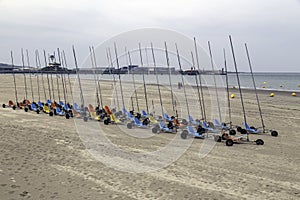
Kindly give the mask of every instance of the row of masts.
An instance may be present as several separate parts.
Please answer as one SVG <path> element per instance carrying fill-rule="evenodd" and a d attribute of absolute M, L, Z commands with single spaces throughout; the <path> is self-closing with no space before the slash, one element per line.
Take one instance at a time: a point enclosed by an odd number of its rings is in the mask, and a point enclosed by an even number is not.
<path fill-rule="evenodd" d="M 65 74 L 66 73 L 59 73 L 59 71 L 56 72 L 55 76 L 51 73 L 46 73 L 41 70 L 39 70 L 39 74 L 36 75 L 36 82 L 38 94 L 38 101 L 41 101 L 43 95 L 45 100 L 49 99 L 54 101 L 57 100 L 59 101 L 64 100 L 64 102 L 71 101 L 71 100 L 67 98 L 67 94 L 70 93 L 73 100 L 72 87 L 69 73 Z M 55 58 L 54 55 L 49 56 L 49 62 L 48 64 L 46 53 L 47 52 L 43 51 L 44 62 L 45 66 L 54 65 L 62 66 L 67 69 L 67 64 L 64 50 L 62 53 L 58 48 L 57 50 L 59 59 L 59 63 L 55 62 Z M 30 85 L 28 86 L 27 80 L 26 73 L 23 73 L 24 85 L 24 91 L 25 91 L 23 99 L 28 100 L 30 96 L 29 91 L 29 86 L 30 88 L 32 101 L 34 102 L 36 101 L 35 96 L 33 90 L 33 77 L 32 73 L 29 73 L 29 81 Z M 36 68 L 41 69 L 42 64 L 41 63 L 40 55 L 38 49 L 35 52 L 35 62 Z M 19 99 L 16 82 L 16 74 L 14 70 L 12 70 L 13 79 L 14 83 L 15 97 L 17 103 Z M 24 51 L 25 50 L 21 49 L 22 65 L 25 69 L 25 60 Z M 27 49 L 26 52 L 26 62 L 30 69 L 31 64 L 30 63 L 29 54 Z M 14 60 L 13 53 L 11 50 L 11 64 L 14 69 Z M 59 80 L 58 74 L 60 74 L 61 80 Z M 58 90 L 56 95 L 55 90 Z M 46 74 L 46 77 L 43 75 Z M 61 81 L 61 84 L 58 82 Z M 62 85 L 62 88 L 59 86 Z M 56 81 L 55 79 L 56 76 Z"/>
<path fill-rule="evenodd" d="M 45 100 L 70 102 L 75 103 L 72 91 L 72 86 L 69 73 L 63 73 L 57 70 L 56 74 L 50 73 L 46 73 L 40 70 L 40 78 L 37 74 L 38 101 L 41 101 L 42 95 Z M 93 73 L 94 85 L 96 92 L 97 105 L 102 108 L 106 105 L 103 104 L 103 97 L 100 80 L 99 73 L 96 73 L 97 61 L 94 47 L 90 46 L 89 51 Z M 194 75 L 197 90 L 198 102 L 199 103 L 201 119 L 208 122 L 207 115 L 201 73 Z M 113 97 L 114 104 L 120 112 L 125 107 L 124 94 L 121 73 L 117 74 L 117 78 L 113 72 L 112 74 L 114 89 L 119 88 L 120 91 L 114 91 L 120 94 L 121 101 L 116 94 L 114 99 Z M 45 51 L 43 51 L 44 62 L 45 66 L 56 66 L 68 69 L 65 52 L 57 48 L 58 63 L 54 54 L 47 57 Z M 173 115 L 178 117 L 178 111 L 171 80 L 171 73 L 167 42 L 164 42 L 166 63 L 168 70 L 169 85 L 171 94 L 171 100 Z M 240 95 L 242 107 L 244 122 L 247 123 L 247 119 L 246 114 L 238 69 L 231 37 L 229 35 L 230 44 Z M 74 46 L 72 49 L 76 74 L 79 87 L 80 99 L 81 108 L 86 106 L 84 91 L 81 80 L 75 49 Z M 33 91 L 33 81 L 32 74 L 29 75 L 29 86 L 27 84 L 27 78 L 25 72 L 23 73 L 24 83 L 24 88 L 25 94 L 23 99 L 28 100 L 30 95 L 33 102 L 36 101 Z M 110 48 L 106 48 L 107 60 L 109 67 L 114 67 L 114 62 L 118 70 L 120 69 L 119 57 L 116 43 L 114 43 L 114 59 Z M 135 75 L 133 72 L 131 76 L 134 89 L 134 95 L 131 99 L 132 109 L 140 113 L 142 105 L 139 103 L 136 85 Z M 258 106 L 263 129 L 265 128 L 254 78 L 247 44 L 245 44 L 246 52 L 254 86 Z M 194 68 L 201 72 L 196 39 L 194 37 L 194 54 L 191 50 L 191 58 Z M 157 88 L 161 110 L 161 116 L 164 116 L 165 112 L 162 97 L 159 75 L 154 69 Z M 215 74 L 213 74 L 213 79 L 218 110 L 219 120 L 223 122 L 219 93 L 218 92 Z M 224 61 L 226 76 L 226 83 L 229 112 L 230 127 L 232 127 L 231 116 L 231 108 L 229 96 L 226 55 L 224 50 Z M 145 100 L 145 109 L 149 114 L 150 108 L 146 82 L 144 73 L 142 74 L 143 84 L 143 89 Z M 186 89 L 186 84 L 182 73 L 181 75 L 181 81 L 183 88 L 186 110 L 189 117 L 190 115 L 190 107 Z M 28 50 L 25 51 L 21 48 L 22 63 L 23 71 L 25 68 L 25 57 L 30 70 L 30 62 Z M 36 68 L 41 70 L 41 61 L 39 51 L 35 51 L 35 60 Z M 178 65 L 181 71 L 183 71 L 180 53 L 179 49 L 176 43 L 175 44 Z M 14 84 L 16 102 L 20 102 L 16 84 L 16 77 L 13 69 L 12 73 Z M 215 71 L 211 46 L 211 42 L 208 42 L 209 55 L 211 63 L 211 70 Z M 157 68 L 154 48 L 151 42 L 151 50 L 153 65 L 155 70 Z M 144 67 L 141 44 L 138 44 L 140 59 L 140 65 Z M 129 65 L 132 65 L 131 52 L 125 48 L 125 52 L 129 61 Z M 11 52 L 11 62 L 14 69 L 14 61 L 13 52 Z M 31 94 L 28 93 L 28 87 L 31 88 Z M 68 98 L 69 93 L 72 99 Z M 152 98 L 152 107 L 154 107 L 153 102 Z M 60 81 L 58 74 L 60 74 Z M 46 78 L 46 85 L 44 80 Z M 135 99 L 135 106 L 133 99 Z M 117 88 L 117 82 L 119 85 Z M 54 92 L 56 89 L 57 93 Z"/>

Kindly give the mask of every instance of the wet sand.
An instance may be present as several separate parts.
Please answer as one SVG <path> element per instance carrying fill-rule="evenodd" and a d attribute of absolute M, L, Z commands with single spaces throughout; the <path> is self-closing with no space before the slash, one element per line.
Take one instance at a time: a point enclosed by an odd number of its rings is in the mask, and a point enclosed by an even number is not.
<path fill-rule="evenodd" d="M 44 114 L 26 113 L 22 110 L 13 110 L 9 108 L 0 108 L 1 137 L 0 146 L 1 152 L 0 163 L 0 187 L 1 199 L 146 199 L 300 199 L 300 178 L 299 174 L 300 162 L 300 150 L 299 146 L 300 138 L 298 131 L 300 127 L 300 114 L 299 97 L 292 97 L 290 93 L 280 92 L 275 92 L 275 97 L 269 97 L 270 91 L 260 91 L 259 95 L 266 127 L 279 131 L 279 137 L 273 137 L 268 134 L 262 135 L 249 135 L 252 140 L 259 138 L 265 140 L 265 145 L 261 146 L 246 144 L 235 145 L 227 148 L 224 143 L 217 143 L 209 154 L 203 158 L 199 158 L 199 152 L 204 140 L 194 140 L 186 152 L 177 160 L 170 165 L 156 171 L 143 173 L 132 173 L 120 171 L 109 167 L 94 158 L 89 152 L 76 131 L 74 119 L 66 120 L 60 116 L 50 117 Z M 148 138 L 134 138 L 120 131 L 127 128 L 123 125 L 113 125 L 105 126 L 100 122 L 109 139 L 115 144 L 121 148 L 135 152 L 152 151 L 164 146 L 175 137 L 171 134 L 163 134 L 153 135 L 150 130 L 134 129 L 139 132 L 153 136 Z M 252 90 L 244 90 L 245 105 L 248 123 L 257 126 L 261 126 L 255 97 Z M 5 103 L 10 99 L 14 99 L 11 76 L 1 75 L 1 103 Z M 231 100 L 232 110 L 232 121 L 238 126 L 243 122 L 238 90 L 232 88 L 231 92 L 237 96 Z M 188 95 L 191 113 L 200 118 L 199 106 L 192 102 L 197 102 L 197 95 Z M 206 89 L 204 90 L 208 118 L 215 116 L 213 103 Z M 102 90 L 106 105 L 112 102 L 107 100 L 111 96 L 112 84 L 108 82 L 103 82 Z M 148 88 L 158 113 L 160 109 L 156 87 Z M 163 94 L 164 106 L 171 112 L 170 96 L 168 91 L 164 89 Z M 141 108 L 145 105 L 143 94 L 141 89 L 138 95 Z M 19 77 L 18 90 L 21 98 L 24 94 Z M 98 122 L 89 121 L 87 126 L 92 126 Z M 183 93 L 178 88 L 174 87 L 174 92 Z M 228 118 L 228 111 L 222 115 Z M 226 105 L 226 98 L 221 105 Z M 179 104 L 184 109 L 187 105 Z M 36 89 L 35 85 L 35 97 L 37 100 Z M 119 165 L 126 163 L 125 157 L 124 162 Z M 89 85 L 93 83 L 83 83 Z"/>

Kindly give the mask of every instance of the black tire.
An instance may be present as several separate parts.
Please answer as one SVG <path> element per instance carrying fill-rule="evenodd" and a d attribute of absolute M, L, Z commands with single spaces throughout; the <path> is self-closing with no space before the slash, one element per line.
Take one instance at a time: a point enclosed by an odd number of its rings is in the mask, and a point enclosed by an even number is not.
<path fill-rule="evenodd" d="M 86 117 L 83 117 L 83 121 L 86 122 L 88 121 L 88 117 L 84 116 Z"/>
<path fill-rule="evenodd" d="M 188 131 L 187 130 L 183 130 L 181 134 L 181 138 L 183 139 L 187 139 L 188 133 Z"/>
<path fill-rule="evenodd" d="M 228 139 L 227 141 L 226 139 L 226 146 L 233 146 L 234 143 L 232 139 Z"/>
<path fill-rule="evenodd" d="M 257 145 L 264 145 L 264 141 L 262 139 L 258 139 L 255 141 Z"/>
<path fill-rule="evenodd" d="M 155 127 L 153 128 L 152 129 L 152 133 L 156 134 L 158 131 L 159 130 Z"/>
<path fill-rule="evenodd" d="M 25 112 L 28 112 L 29 109 L 26 107 L 24 109 Z"/>
<path fill-rule="evenodd" d="M 272 131 L 271 134 L 273 137 L 277 137 L 278 136 L 278 132 L 276 131 Z"/>
<path fill-rule="evenodd" d="M 236 135 L 236 131 L 234 129 L 230 129 L 232 130 L 229 130 L 229 134 L 232 135 Z"/>
<path fill-rule="evenodd" d="M 220 136 L 215 136 L 214 138 L 215 142 L 221 142 L 221 140 L 222 140 Z"/>
<path fill-rule="evenodd" d="M 49 112 L 49 116 L 53 117 L 51 116 L 53 116 L 53 112 Z"/>
<path fill-rule="evenodd" d="M 38 110 L 37 108 L 36 113 L 39 114 L 40 112 L 39 108 Z"/>
<path fill-rule="evenodd" d="M 16 110 L 16 106 L 15 105 L 11 108 L 14 110 Z"/>
<path fill-rule="evenodd" d="M 132 129 L 133 125 L 130 121 L 128 124 L 127 122 L 127 127 L 128 129 Z"/>
<path fill-rule="evenodd" d="M 242 128 L 238 126 L 237 128 L 237 132 L 241 132 Z"/>
<path fill-rule="evenodd" d="M 221 139 L 223 140 L 227 140 L 227 138 L 226 134 L 222 134 Z"/>
<path fill-rule="evenodd" d="M 71 116 L 67 113 L 65 116 L 66 119 L 69 119 L 70 117 Z"/>
<path fill-rule="evenodd" d="M 105 119 L 104 122 L 105 125 L 108 125 L 109 124 L 109 120 L 107 119 Z"/>
<path fill-rule="evenodd" d="M 187 125 L 188 125 L 188 121 L 186 119 L 182 119 L 182 124 Z"/>
<path fill-rule="evenodd" d="M 1 107 L 6 108 L 6 105 L 4 104 L 1 105 L 3 106 Z"/>
<path fill-rule="evenodd" d="M 241 129 L 241 134 L 247 134 L 247 130 L 245 129 Z"/>

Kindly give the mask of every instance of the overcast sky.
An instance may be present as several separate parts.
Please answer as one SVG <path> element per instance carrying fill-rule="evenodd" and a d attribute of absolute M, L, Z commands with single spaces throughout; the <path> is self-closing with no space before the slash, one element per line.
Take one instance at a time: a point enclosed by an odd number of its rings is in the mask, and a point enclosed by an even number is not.
<path fill-rule="evenodd" d="M 36 49 L 45 49 L 52 52 L 58 47 L 70 52 L 72 45 L 76 46 L 79 61 L 81 63 L 88 53 L 88 45 L 96 45 L 111 37 L 123 32 L 141 28 L 150 27 L 164 28 L 174 30 L 186 35 L 191 38 L 195 36 L 203 47 L 207 49 L 207 41 L 210 40 L 213 45 L 215 61 L 222 68 L 222 48 L 229 48 L 228 34 L 233 35 L 240 69 L 244 71 L 248 70 L 243 46 L 246 41 L 250 49 L 253 65 L 255 71 L 288 71 L 300 72 L 300 0 L 184 0 L 111 0 L 107 1 L 99 0 L 0 0 L 0 62 L 10 63 L 10 50 L 15 51 L 16 64 L 20 64 L 20 48 L 25 48 L 32 52 Z M 69 55 L 69 64 L 74 62 Z"/>

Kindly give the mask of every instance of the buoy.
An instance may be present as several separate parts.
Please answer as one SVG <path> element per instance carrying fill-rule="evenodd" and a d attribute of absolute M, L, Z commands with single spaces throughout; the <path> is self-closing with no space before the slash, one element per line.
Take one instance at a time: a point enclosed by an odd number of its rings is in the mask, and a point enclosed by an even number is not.
<path fill-rule="evenodd" d="M 235 94 L 231 94 L 230 96 L 232 99 L 235 98 Z"/>
<path fill-rule="evenodd" d="M 263 84 L 267 84 L 267 82 L 263 82 Z"/>
<path fill-rule="evenodd" d="M 272 93 L 271 92 L 270 97 L 274 97 L 275 95 L 276 94 Z"/>
<path fill-rule="evenodd" d="M 296 93 L 292 93 L 292 96 L 295 97 L 297 96 Z"/>

